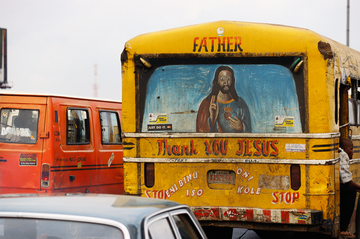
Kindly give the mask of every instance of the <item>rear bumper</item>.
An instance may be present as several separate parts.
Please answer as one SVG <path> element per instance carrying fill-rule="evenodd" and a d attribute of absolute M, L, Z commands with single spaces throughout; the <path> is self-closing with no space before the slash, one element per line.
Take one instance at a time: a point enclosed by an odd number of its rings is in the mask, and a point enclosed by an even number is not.
<path fill-rule="evenodd" d="M 193 212 L 198 220 L 203 221 L 228 221 L 251 222 L 268 223 L 285 224 L 318 225 L 323 223 L 323 216 L 322 211 L 305 209 L 304 210 L 290 209 L 265 209 L 255 208 L 233 207 L 191 207 L 192 212 Z"/>

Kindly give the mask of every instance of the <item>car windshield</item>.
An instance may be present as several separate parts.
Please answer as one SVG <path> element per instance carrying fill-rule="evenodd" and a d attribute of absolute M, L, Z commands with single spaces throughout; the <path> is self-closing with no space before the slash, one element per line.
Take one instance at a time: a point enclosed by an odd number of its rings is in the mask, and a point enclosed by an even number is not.
<path fill-rule="evenodd" d="M 13 239 L 62 239 L 69 238 L 78 239 L 82 238 L 91 239 L 113 239 L 123 239 L 123 234 L 120 229 L 112 226 L 100 224 L 72 221 L 33 219 L 3 218 L 0 221 L 0 238 Z"/>

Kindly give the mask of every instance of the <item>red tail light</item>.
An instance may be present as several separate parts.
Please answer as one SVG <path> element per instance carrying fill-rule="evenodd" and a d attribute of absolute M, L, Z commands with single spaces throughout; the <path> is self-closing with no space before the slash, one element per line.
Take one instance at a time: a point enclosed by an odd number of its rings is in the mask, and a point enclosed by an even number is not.
<path fill-rule="evenodd" d="M 50 165 L 48 164 L 42 164 L 41 169 L 41 186 L 43 187 L 47 187 L 45 188 L 49 187 L 50 175 Z"/>
<path fill-rule="evenodd" d="M 291 188 L 294 190 L 298 190 L 300 188 L 301 184 L 301 178 L 300 165 L 296 164 L 292 165 L 291 165 L 290 169 L 291 173 Z"/>
<path fill-rule="evenodd" d="M 148 187 L 153 187 L 154 185 L 155 178 L 154 173 L 154 163 L 145 163 L 145 186 Z"/>

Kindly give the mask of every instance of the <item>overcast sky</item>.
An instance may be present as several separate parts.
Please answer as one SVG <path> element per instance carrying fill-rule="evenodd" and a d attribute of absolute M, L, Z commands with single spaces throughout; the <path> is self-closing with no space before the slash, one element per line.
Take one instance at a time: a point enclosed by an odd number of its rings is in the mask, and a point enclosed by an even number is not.
<path fill-rule="evenodd" d="M 127 40 L 144 33 L 207 22 L 223 20 L 279 24 L 306 28 L 333 39 L 346 45 L 346 22 L 347 0 L 202 0 L 183 0 L 179 1 L 167 0 L 32 0 L 0 0 L 0 28 L 6 28 L 8 35 L 8 81 L 13 87 L 9 91 L 17 91 L 35 93 L 46 93 L 90 97 L 94 97 L 94 84 L 95 80 L 94 65 L 97 64 L 97 72 L 98 98 L 117 100 L 122 100 L 121 70 L 119 57 Z M 360 0 L 350 0 L 350 47 L 360 51 Z"/>

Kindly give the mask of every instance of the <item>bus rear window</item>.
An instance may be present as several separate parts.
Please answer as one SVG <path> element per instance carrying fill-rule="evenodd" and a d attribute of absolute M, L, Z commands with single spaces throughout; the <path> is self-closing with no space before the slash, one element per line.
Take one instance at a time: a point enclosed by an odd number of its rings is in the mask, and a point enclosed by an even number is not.
<path fill-rule="evenodd" d="M 146 86 L 141 128 L 141 132 L 197 132 L 204 133 L 208 132 L 229 133 L 303 133 L 301 106 L 299 102 L 297 84 L 294 74 L 287 66 L 278 64 L 260 64 L 209 64 L 167 65 L 158 67 L 149 77 Z"/>
<path fill-rule="evenodd" d="M 1 130 L 0 137 L 0 142 L 11 143 L 31 144 L 35 144 L 37 141 L 38 130 L 39 110 L 25 109 L 1 109 L 1 123 L 0 130 Z"/>

